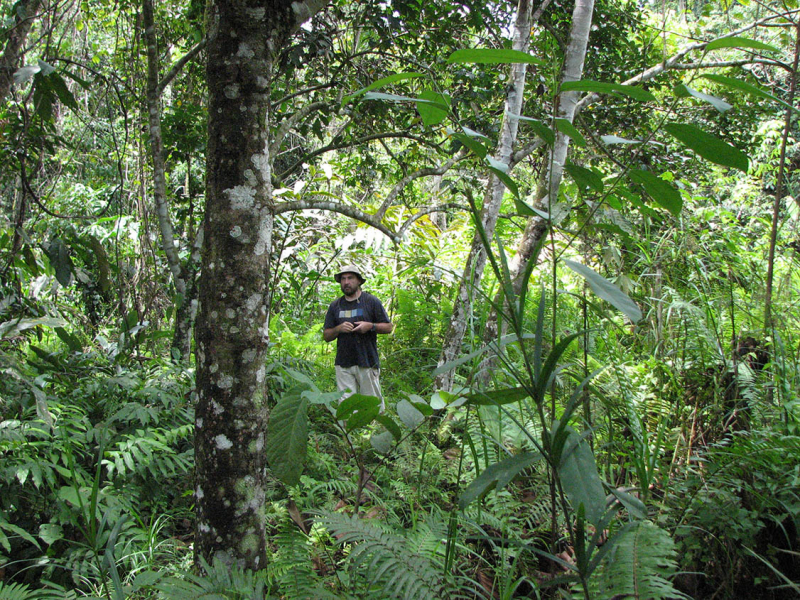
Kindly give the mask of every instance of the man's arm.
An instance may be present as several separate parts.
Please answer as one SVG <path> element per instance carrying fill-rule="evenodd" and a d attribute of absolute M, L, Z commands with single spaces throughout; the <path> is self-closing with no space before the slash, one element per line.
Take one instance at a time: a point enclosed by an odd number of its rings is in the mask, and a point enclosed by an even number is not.
<path fill-rule="evenodd" d="M 374 330 L 376 334 L 388 334 L 392 332 L 394 328 L 393 324 L 389 322 L 381 322 L 375 323 L 367 321 L 356 322 L 352 332 L 358 333 L 367 333 Z"/>
<path fill-rule="evenodd" d="M 323 338 L 325 342 L 330 342 L 337 338 L 340 333 L 347 333 L 356 331 L 356 328 L 352 322 L 345 321 L 334 327 L 323 329 Z"/>

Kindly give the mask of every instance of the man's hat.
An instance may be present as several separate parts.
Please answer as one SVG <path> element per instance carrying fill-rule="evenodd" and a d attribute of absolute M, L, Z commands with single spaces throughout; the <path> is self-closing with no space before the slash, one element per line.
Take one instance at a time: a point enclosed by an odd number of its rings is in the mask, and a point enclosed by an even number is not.
<path fill-rule="evenodd" d="M 356 275 L 359 279 L 362 284 L 365 280 L 360 271 L 356 266 L 352 264 L 348 264 L 343 266 L 334 276 L 335 282 L 339 283 L 343 274 L 348 273 L 352 273 Z"/>

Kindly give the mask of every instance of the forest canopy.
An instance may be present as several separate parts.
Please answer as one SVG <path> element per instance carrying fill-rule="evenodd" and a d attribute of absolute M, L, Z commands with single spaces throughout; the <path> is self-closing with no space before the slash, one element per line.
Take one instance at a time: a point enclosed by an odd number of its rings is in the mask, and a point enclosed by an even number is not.
<path fill-rule="evenodd" d="M 0 598 L 795 598 L 800 590 L 800 356 L 797 97 L 800 15 L 796 2 L 575 0 L 571 2 L 178 0 L 132 2 L 20 0 L 0 3 L 0 371 Z M 381 300 L 393 325 L 378 330 L 382 397 L 339 392 L 325 312 L 345 292 L 333 275 L 354 264 L 365 291 Z"/>

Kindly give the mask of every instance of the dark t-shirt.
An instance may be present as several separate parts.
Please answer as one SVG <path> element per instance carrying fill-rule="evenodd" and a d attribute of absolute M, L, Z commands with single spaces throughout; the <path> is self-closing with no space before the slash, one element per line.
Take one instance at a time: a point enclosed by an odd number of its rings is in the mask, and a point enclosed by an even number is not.
<path fill-rule="evenodd" d="M 364 321 L 375 323 L 390 323 L 389 318 L 382 304 L 375 296 L 363 291 L 357 300 L 349 301 L 343 296 L 332 302 L 329 307 L 325 318 L 324 329 L 333 328 L 346 321 L 354 323 Z M 377 346 L 377 333 L 373 331 L 365 333 L 340 333 L 337 338 L 337 350 L 335 365 L 345 367 L 359 366 L 361 367 L 378 368 L 380 364 Z"/>

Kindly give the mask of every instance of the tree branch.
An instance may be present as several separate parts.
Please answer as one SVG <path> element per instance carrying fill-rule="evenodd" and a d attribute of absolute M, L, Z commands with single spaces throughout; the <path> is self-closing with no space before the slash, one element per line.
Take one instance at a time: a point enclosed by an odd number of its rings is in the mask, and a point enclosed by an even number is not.
<path fill-rule="evenodd" d="M 321 102 L 317 102 L 306 105 L 289 117 L 283 120 L 275 134 L 273 141 L 270 146 L 270 155 L 276 155 L 281 144 L 291 128 L 301 119 L 306 117 L 313 112 L 319 110 L 327 105 L 327 103 Z M 291 168 L 296 168 L 296 164 Z"/>
<path fill-rule="evenodd" d="M 162 95 L 164 90 L 181 71 L 185 65 L 197 56 L 207 45 L 207 39 L 203 38 L 180 59 L 173 65 L 158 84 L 156 92 L 159 97 Z"/>
<path fill-rule="evenodd" d="M 311 199 L 279 203 L 274 207 L 274 214 L 280 214 L 286 212 L 306 210 L 322 210 L 336 213 L 344 215 L 368 225 L 379 230 L 396 243 L 400 242 L 400 237 L 377 219 L 375 215 L 369 214 L 354 206 L 346 205 L 340 202 L 335 202 L 328 200 L 315 200 Z"/>
<path fill-rule="evenodd" d="M 403 177 L 392 189 L 376 213 L 377 220 L 383 220 L 387 210 L 392 204 L 401 191 L 411 182 L 422 177 L 442 175 L 448 171 L 458 162 L 467 157 L 466 153 L 463 149 L 458 154 L 438 167 L 432 167 L 420 169 Z"/>

